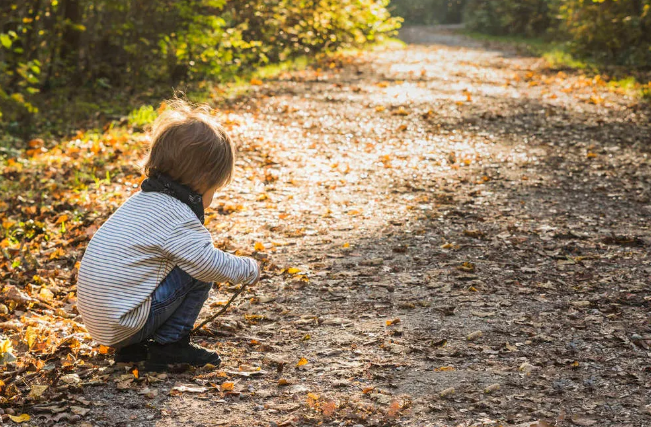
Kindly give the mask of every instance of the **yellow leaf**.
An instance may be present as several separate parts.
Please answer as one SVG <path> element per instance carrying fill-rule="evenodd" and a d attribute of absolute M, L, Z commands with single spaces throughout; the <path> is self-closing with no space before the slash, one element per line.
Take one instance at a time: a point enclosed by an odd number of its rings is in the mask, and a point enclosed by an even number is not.
<path fill-rule="evenodd" d="M 61 257 L 65 256 L 65 251 L 61 248 L 57 248 L 49 257 L 50 260 L 53 260 L 61 258 Z"/>
<path fill-rule="evenodd" d="M 311 393 L 308 393 L 308 397 L 315 400 L 317 400 L 321 397 L 317 394 L 313 393 L 309 392 Z"/>
<path fill-rule="evenodd" d="M 256 242 L 254 246 L 254 249 L 259 252 L 266 250 L 264 244 L 260 242 Z"/>
<path fill-rule="evenodd" d="M 234 388 L 234 383 L 232 382 L 225 382 L 223 383 L 222 383 L 220 388 L 222 392 L 223 391 L 232 391 Z"/>
<path fill-rule="evenodd" d="M 139 372 L 137 368 L 135 368 L 131 371 L 135 378 L 138 379 L 139 377 Z"/>
<path fill-rule="evenodd" d="M 465 262 L 461 265 L 457 266 L 457 269 L 462 271 L 469 272 L 474 272 L 475 270 L 475 266 L 473 263 L 469 262 Z"/>
<path fill-rule="evenodd" d="M 309 363 L 307 359 L 306 358 L 302 358 L 298 361 L 297 366 L 303 366 L 308 364 Z"/>
<path fill-rule="evenodd" d="M 292 268 L 288 268 L 287 271 L 290 274 L 296 274 L 300 272 L 301 270 L 301 269 L 294 267 L 290 267 Z"/>
<path fill-rule="evenodd" d="M 102 345 L 100 345 L 99 348 L 99 353 L 102 354 L 108 354 L 109 350 L 109 347 Z"/>
<path fill-rule="evenodd" d="M 399 318 L 394 318 L 396 319 L 388 320 L 386 321 L 386 325 L 389 326 L 394 325 L 401 322 Z"/>
<path fill-rule="evenodd" d="M 394 115 L 405 116 L 409 115 L 409 113 L 404 107 L 400 106 L 397 110 L 392 113 Z"/>
<path fill-rule="evenodd" d="M 375 111 L 377 112 L 381 112 L 385 110 L 385 107 L 381 105 L 377 106 L 376 105 Z"/>
<path fill-rule="evenodd" d="M 18 416 L 15 416 L 9 415 L 10 419 L 15 422 L 18 423 L 22 423 L 30 420 L 30 416 L 27 414 L 22 414 Z"/>
<path fill-rule="evenodd" d="M 282 378 L 278 380 L 278 385 L 281 386 L 286 386 L 292 384 L 289 381 L 283 378 Z"/>
<path fill-rule="evenodd" d="M 44 286 L 45 287 L 42 287 L 39 293 L 39 297 L 46 301 L 51 301 L 54 299 L 54 295 L 53 292 L 48 289 Z"/>
<path fill-rule="evenodd" d="M 57 219 L 57 220 L 55 224 L 60 224 L 68 220 L 68 215 L 64 214 Z"/>
<path fill-rule="evenodd" d="M 37 332 L 35 328 L 31 326 L 27 328 L 25 335 L 25 341 L 30 349 L 34 344 L 37 338 Z"/>
<path fill-rule="evenodd" d="M 4 354 L 12 351 L 13 347 L 12 346 L 12 342 L 7 339 L 5 340 L 0 341 L 0 356 L 4 355 Z"/>
<path fill-rule="evenodd" d="M 263 81 L 259 79 L 255 78 L 253 78 L 250 80 L 250 84 L 253 85 L 262 85 L 263 83 Z"/>
<path fill-rule="evenodd" d="M 49 385 L 33 385 L 30 390 L 29 394 L 28 395 L 28 399 L 32 400 L 36 400 L 40 399 L 43 394 L 47 389 Z"/>
<path fill-rule="evenodd" d="M 341 246 L 344 248 L 349 248 L 350 246 L 350 244 L 349 243 L 345 243 Z"/>

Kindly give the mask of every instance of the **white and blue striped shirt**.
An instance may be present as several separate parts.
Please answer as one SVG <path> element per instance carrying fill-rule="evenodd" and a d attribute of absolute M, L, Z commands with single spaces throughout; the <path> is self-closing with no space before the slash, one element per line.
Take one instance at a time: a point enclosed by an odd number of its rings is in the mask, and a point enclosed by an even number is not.
<path fill-rule="evenodd" d="M 77 288 L 78 298 L 77 305 L 87 329 L 95 341 L 106 346 L 115 344 L 133 335 L 143 327 L 149 315 L 152 292 L 176 265 L 196 279 L 208 282 L 250 283 L 258 276 L 258 265 L 253 259 L 231 255 L 214 247 L 211 235 L 187 205 L 171 196 L 155 192 L 138 192 L 126 201 L 96 232 L 85 251 L 79 271 Z"/>

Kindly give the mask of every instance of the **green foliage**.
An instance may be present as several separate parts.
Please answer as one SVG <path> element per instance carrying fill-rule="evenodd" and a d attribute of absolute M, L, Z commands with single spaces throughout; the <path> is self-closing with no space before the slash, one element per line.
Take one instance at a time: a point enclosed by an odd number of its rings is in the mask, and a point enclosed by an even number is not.
<path fill-rule="evenodd" d="M 10 0 L 0 5 L 0 113 L 0 126 L 26 128 L 38 110 L 39 102 L 64 88 L 72 100 L 81 92 L 111 97 L 113 93 L 146 93 L 158 86 L 174 87 L 196 81 L 229 79 L 261 66 L 356 46 L 378 39 L 399 27 L 400 20 L 391 17 L 387 9 L 389 0 L 172 0 L 146 1 L 124 0 Z"/>
<path fill-rule="evenodd" d="M 404 18 L 405 22 L 409 24 L 423 24 L 427 25 L 434 24 L 456 24 L 461 22 L 462 18 L 462 13 L 467 0 L 392 0 L 391 5 L 393 14 Z"/>
<path fill-rule="evenodd" d="M 651 0 L 470 0 L 466 9 L 466 22 L 468 30 L 497 35 L 518 35 L 533 37 L 545 35 L 550 38 L 568 42 L 569 52 L 576 56 L 604 64 L 629 66 L 638 68 L 651 66 Z"/>
<path fill-rule="evenodd" d="M 142 129 L 147 125 L 151 123 L 155 120 L 158 115 L 156 111 L 153 106 L 149 105 L 141 106 L 141 107 L 130 112 L 128 116 L 128 122 L 130 126 Z"/>
<path fill-rule="evenodd" d="M 559 13 L 562 18 L 563 28 L 571 41 L 570 46 L 573 53 L 591 57 L 600 62 L 638 67 L 642 66 L 647 67 L 651 66 L 651 0 L 597 0 L 593 1 L 579 0 L 568 0 L 559 3 Z"/>
<path fill-rule="evenodd" d="M 466 10 L 465 22 L 469 30 L 496 35 L 523 35 L 531 37 L 542 35 L 550 26 L 552 21 L 550 10 L 551 1 L 547 0 L 469 0 Z"/>

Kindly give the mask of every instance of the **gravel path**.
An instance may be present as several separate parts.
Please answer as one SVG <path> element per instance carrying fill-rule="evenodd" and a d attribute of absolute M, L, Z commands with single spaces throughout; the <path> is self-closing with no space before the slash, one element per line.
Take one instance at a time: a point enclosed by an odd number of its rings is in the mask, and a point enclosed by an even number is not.
<path fill-rule="evenodd" d="M 230 105 L 226 122 L 241 146 L 237 180 L 215 204 L 208 225 L 222 247 L 269 260 L 262 283 L 246 293 L 239 306 L 207 328 L 200 340 L 223 353 L 225 361 L 219 371 L 200 371 L 158 376 L 141 373 L 138 379 L 119 386 L 125 367 L 106 367 L 99 386 L 85 386 L 79 395 L 91 403 L 83 422 L 95 426 L 500 426 L 651 426 L 650 222 L 651 173 L 649 109 L 628 96 L 611 91 L 601 80 L 547 68 L 541 59 L 520 56 L 505 46 L 483 45 L 442 29 L 407 28 L 401 36 L 411 44 L 337 58 L 320 69 L 292 73 L 254 87 L 252 94 Z M 230 289 L 222 288 L 211 297 L 214 308 L 227 299 Z"/>

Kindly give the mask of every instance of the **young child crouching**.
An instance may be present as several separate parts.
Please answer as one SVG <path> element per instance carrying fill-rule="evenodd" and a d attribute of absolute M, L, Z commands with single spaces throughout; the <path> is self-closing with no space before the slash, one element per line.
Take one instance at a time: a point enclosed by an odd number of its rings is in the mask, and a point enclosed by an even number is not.
<path fill-rule="evenodd" d="M 202 366 L 209 363 L 218 366 L 221 361 L 217 353 L 191 343 L 190 333 L 214 281 L 253 284 L 259 280 L 259 266 L 253 259 L 234 256 L 215 248 L 210 232 L 203 226 L 205 209 L 210 205 L 215 192 L 231 180 L 234 167 L 234 149 L 231 139 L 204 108 L 194 108 L 180 101 L 173 101 L 153 124 L 151 150 L 145 165 L 146 178 L 141 185 L 141 191 L 129 198 L 95 233 L 84 254 L 78 276 L 78 308 L 89 332 L 97 343 L 116 348 L 115 361 L 120 362 L 145 362 L 153 369 L 175 364 Z"/>

